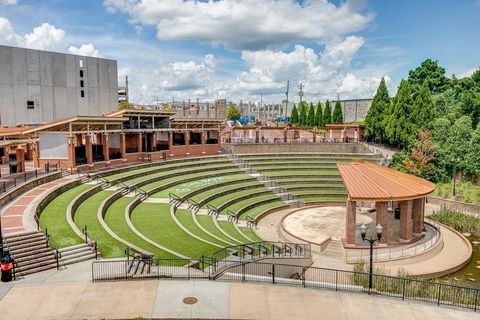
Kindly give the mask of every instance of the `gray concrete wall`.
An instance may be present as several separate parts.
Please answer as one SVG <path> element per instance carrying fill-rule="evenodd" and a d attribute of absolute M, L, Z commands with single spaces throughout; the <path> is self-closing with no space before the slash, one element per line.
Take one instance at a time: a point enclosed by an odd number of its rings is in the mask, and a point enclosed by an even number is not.
<path fill-rule="evenodd" d="M 0 119 L 2 125 L 15 125 L 21 123 L 29 124 L 50 122 L 77 115 L 99 115 L 113 111 L 117 109 L 117 62 L 113 60 L 79 56 L 67 54 L 4 46 L 0 46 Z M 34 109 L 27 109 L 27 100 L 34 101 Z M 84 88 L 81 87 L 81 79 L 84 83 Z M 79 74 L 83 70 L 83 79 Z M 79 64 L 83 60 L 83 68 Z M 81 90 L 85 92 L 81 98 Z"/>

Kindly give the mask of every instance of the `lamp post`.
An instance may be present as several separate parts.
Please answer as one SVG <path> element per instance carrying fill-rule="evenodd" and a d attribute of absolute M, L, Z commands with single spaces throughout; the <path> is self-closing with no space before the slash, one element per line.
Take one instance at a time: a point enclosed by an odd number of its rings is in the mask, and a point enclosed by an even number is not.
<path fill-rule="evenodd" d="M 369 294 L 372 288 L 373 266 L 373 246 L 375 242 L 379 242 L 382 237 L 383 229 L 383 228 L 379 223 L 375 228 L 375 230 L 377 237 L 375 240 L 371 235 L 369 238 L 366 237 L 367 233 L 367 226 L 363 223 L 360 228 L 361 236 L 363 241 L 367 241 L 369 243 L 370 247 L 370 257 L 369 278 Z"/>

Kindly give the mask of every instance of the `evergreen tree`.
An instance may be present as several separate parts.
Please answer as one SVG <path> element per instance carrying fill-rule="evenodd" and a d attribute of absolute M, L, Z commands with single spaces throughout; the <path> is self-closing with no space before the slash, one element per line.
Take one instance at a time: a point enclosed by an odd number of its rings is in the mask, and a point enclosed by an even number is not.
<path fill-rule="evenodd" d="M 294 105 L 291 112 L 290 122 L 288 122 L 292 125 L 298 125 L 299 123 L 299 116 L 298 111 L 295 104 Z"/>
<path fill-rule="evenodd" d="M 474 177 L 480 176 L 480 125 L 478 125 L 471 138 L 469 150 L 468 154 L 466 158 L 467 169 L 467 173 Z"/>
<path fill-rule="evenodd" d="M 318 102 L 316 113 L 315 125 L 318 127 L 324 127 L 323 115 L 322 106 L 321 102 Z"/>
<path fill-rule="evenodd" d="M 445 69 L 438 65 L 438 61 L 434 61 L 430 59 L 426 59 L 426 60 L 422 62 L 420 66 L 413 70 L 410 70 L 408 80 L 414 91 L 418 92 L 420 87 L 425 81 L 429 81 L 429 88 L 432 93 L 437 93 L 444 92 L 448 88 L 449 80 L 445 75 Z"/>
<path fill-rule="evenodd" d="M 430 128 L 435 117 L 436 111 L 429 88 L 428 80 L 424 81 L 416 98 L 414 103 L 414 107 L 411 114 L 411 123 L 415 129 L 425 130 Z"/>
<path fill-rule="evenodd" d="M 468 90 L 463 93 L 461 101 L 460 112 L 464 115 L 471 116 L 473 128 L 476 128 L 480 120 L 480 93 L 478 93 L 473 90 Z"/>
<path fill-rule="evenodd" d="M 454 124 L 450 127 L 448 136 L 445 147 L 445 160 L 449 163 L 451 167 L 456 166 L 463 170 L 467 167 L 465 159 L 466 160 L 470 150 L 470 146 L 472 135 L 473 135 L 472 122 L 471 118 L 467 116 L 462 116 L 454 122 Z"/>
<path fill-rule="evenodd" d="M 325 106 L 325 108 L 323 114 L 324 125 L 331 124 L 332 124 L 332 111 L 330 105 L 330 103 L 327 99 Z"/>
<path fill-rule="evenodd" d="M 228 108 L 227 115 L 227 119 L 230 120 L 235 121 L 240 120 L 241 116 L 242 116 L 240 111 L 238 107 L 234 104 L 233 104 Z"/>
<path fill-rule="evenodd" d="M 310 105 L 308 113 L 307 122 L 308 126 L 312 126 L 312 127 L 316 125 L 315 122 L 316 118 L 315 117 L 315 106 L 314 108 L 313 103 L 310 103 Z"/>
<path fill-rule="evenodd" d="M 307 103 L 303 101 L 302 102 L 300 106 L 299 123 L 302 126 L 306 126 L 307 124 Z"/>
<path fill-rule="evenodd" d="M 339 100 L 337 100 L 333 111 L 332 122 L 335 124 L 342 124 L 343 122 L 343 118 L 341 104 Z"/>
<path fill-rule="evenodd" d="M 400 146 L 407 147 L 414 136 L 415 131 L 411 122 L 410 121 L 413 103 L 411 90 L 408 81 L 402 80 L 399 87 L 396 97 L 395 97 L 390 109 L 389 115 L 386 122 L 386 134 L 388 139 L 391 144 Z"/>
<path fill-rule="evenodd" d="M 379 139 L 382 141 L 385 137 L 385 119 L 388 115 L 389 107 L 390 103 L 390 99 L 384 78 L 382 78 L 380 82 L 379 86 L 374 97 L 370 108 L 365 119 L 365 134 L 367 138 L 372 139 Z"/>

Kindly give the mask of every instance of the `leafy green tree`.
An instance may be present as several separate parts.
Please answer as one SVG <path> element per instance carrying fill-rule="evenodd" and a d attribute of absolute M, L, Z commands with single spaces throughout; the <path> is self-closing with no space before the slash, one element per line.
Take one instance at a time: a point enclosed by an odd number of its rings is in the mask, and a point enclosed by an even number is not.
<path fill-rule="evenodd" d="M 119 110 L 129 109 L 133 109 L 134 108 L 134 104 L 127 102 L 129 101 L 123 100 L 119 102 L 118 107 Z"/>
<path fill-rule="evenodd" d="M 470 146 L 471 140 L 473 134 L 472 123 L 471 118 L 467 116 L 463 116 L 458 119 L 455 122 L 450 128 L 448 137 L 446 141 L 445 148 L 445 160 L 450 167 L 456 166 L 463 170 L 467 167 L 466 158 L 469 153 Z"/>
<path fill-rule="evenodd" d="M 369 110 L 365 119 L 365 135 L 370 139 L 378 139 L 382 142 L 385 138 L 385 126 L 384 128 L 385 121 L 389 108 L 390 103 L 390 99 L 387 87 L 384 78 L 382 78 L 376 93 L 373 99 L 372 104 Z"/>
<path fill-rule="evenodd" d="M 476 85 L 480 87 L 480 68 L 478 69 L 471 75 L 471 79 L 473 80 Z"/>
<path fill-rule="evenodd" d="M 343 122 L 343 116 L 342 111 L 341 104 L 339 100 L 337 100 L 333 111 L 332 122 L 335 124 L 342 124 Z"/>
<path fill-rule="evenodd" d="M 438 118 L 436 119 L 435 119 L 432 125 L 431 137 L 434 142 L 439 145 L 439 146 L 442 150 L 444 148 L 447 141 L 449 135 L 449 131 L 452 124 L 451 123 L 447 118 Z"/>
<path fill-rule="evenodd" d="M 312 126 L 312 127 L 316 125 L 315 121 L 316 119 L 315 112 L 315 108 L 313 104 L 314 103 L 310 103 L 310 105 L 308 113 L 307 122 L 308 126 Z"/>
<path fill-rule="evenodd" d="M 303 100 L 300 106 L 299 123 L 302 126 L 306 126 L 307 124 L 307 108 L 308 104 L 304 101 Z"/>
<path fill-rule="evenodd" d="M 474 132 L 470 141 L 469 151 L 466 159 L 466 163 L 467 173 L 473 177 L 477 177 L 480 176 L 480 126 L 478 126 Z"/>
<path fill-rule="evenodd" d="M 317 127 L 324 127 L 325 123 L 324 125 L 323 115 L 322 106 L 321 102 L 318 102 L 316 112 L 316 116 L 315 123 Z"/>
<path fill-rule="evenodd" d="M 323 114 L 324 123 L 325 125 L 330 124 L 332 124 L 332 111 L 330 105 L 330 103 L 327 99 L 325 106 L 325 108 Z"/>
<path fill-rule="evenodd" d="M 232 121 L 236 121 L 240 119 L 241 117 L 241 113 L 238 107 L 234 104 L 233 104 L 228 108 L 227 115 L 227 119 Z"/>
<path fill-rule="evenodd" d="M 290 123 L 292 125 L 298 125 L 299 123 L 299 116 L 297 108 L 295 104 L 294 105 L 291 112 Z"/>
<path fill-rule="evenodd" d="M 475 129 L 480 120 L 480 93 L 474 92 L 473 90 L 469 90 L 464 92 L 461 100 L 461 105 L 460 110 L 463 115 L 471 116 L 472 121 L 472 125 Z"/>
<path fill-rule="evenodd" d="M 432 100 L 431 94 L 428 85 L 428 80 L 423 82 L 419 92 L 415 99 L 414 106 L 411 115 L 411 123 L 416 130 L 425 130 L 430 128 L 433 120 L 435 119 L 436 110 Z"/>
<path fill-rule="evenodd" d="M 411 89 L 408 81 L 402 79 L 397 94 L 392 103 L 389 116 L 386 122 L 386 134 L 388 139 L 391 144 L 403 147 L 407 147 L 413 138 L 414 130 L 412 123 L 410 121 L 413 103 Z"/>
<path fill-rule="evenodd" d="M 431 93 L 439 93 L 445 91 L 447 88 L 449 83 L 448 79 L 445 75 L 445 69 L 438 65 L 438 61 L 436 61 L 429 59 L 424 60 L 420 66 L 413 70 L 410 70 L 409 73 L 408 81 L 413 88 L 414 92 L 418 92 L 420 88 L 424 81 L 428 81 Z"/>

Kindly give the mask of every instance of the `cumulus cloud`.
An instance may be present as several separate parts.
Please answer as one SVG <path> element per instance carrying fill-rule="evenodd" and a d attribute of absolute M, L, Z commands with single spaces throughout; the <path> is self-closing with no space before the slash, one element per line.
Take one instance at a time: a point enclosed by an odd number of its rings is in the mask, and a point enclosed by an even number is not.
<path fill-rule="evenodd" d="M 15 46 L 20 44 L 21 43 L 23 39 L 15 33 L 13 29 L 9 20 L 2 17 L 0 17 L 0 43 L 7 45 Z"/>
<path fill-rule="evenodd" d="M 373 14 L 364 13 L 366 1 L 348 1 L 337 6 L 325 0 L 310 0 L 300 4 L 293 0 L 267 0 L 263 1 L 253 0 L 224 0 L 203 2 L 190 0 L 105 0 L 104 4 L 110 12 L 122 12 L 129 15 L 133 24 L 152 25 L 156 27 L 158 38 L 164 40 L 188 40 L 192 39 L 203 42 L 215 44 L 221 44 L 230 49 L 251 50 L 282 47 L 302 41 L 314 41 L 325 43 L 341 37 L 350 33 L 362 30 L 373 18 Z"/>
<path fill-rule="evenodd" d="M 197 90 L 208 86 L 212 80 L 215 71 L 211 68 L 214 66 L 214 58 L 212 54 L 207 54 L 203 62 L 199 63 L 192 61 L 170 63 L 162 67 L 158 75 L 162 79 L 161 84 L 162 88 L 167 91 Z"/>
<path fill-rule="evenodd" d="M 99 51 L 95 48 L 93 44 L 89 43 L 91 44 L 83 44 L 79 47 L 71 46 L 68 48 L 68 52 L 72 54 L 84 56 L 96 57 L 100 57 L 100 55 Z"/>
<path fill-rule="evenodd" d="M 17 0 L 0 0 L 0 5 L 15 5 L 17 4 Z"/>
<path fill-rule="evenodd" d="M 0 16 L 0 43 L 7 45 L 24 47 L 33 49 L 48 50 L 52 50 L 57 49 L 62 42 L 65 34 L 65 31 L 47 23 L 45 23 L 33 29 L 32 32 L 24 35 L 19 35 L 16 33 L 11 25 L 10 21 Z"/>

